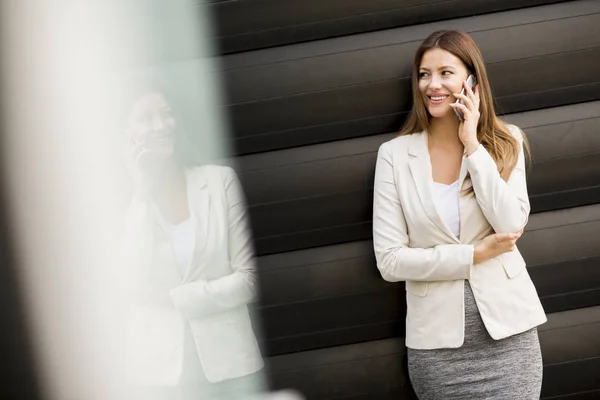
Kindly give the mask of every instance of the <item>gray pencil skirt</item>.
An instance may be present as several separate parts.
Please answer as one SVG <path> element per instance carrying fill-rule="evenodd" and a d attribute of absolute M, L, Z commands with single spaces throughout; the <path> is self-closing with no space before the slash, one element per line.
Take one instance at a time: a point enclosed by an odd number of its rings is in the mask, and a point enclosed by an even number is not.
<path fill-rule="evenodd" d="M 435 400 L 464 399 L 475 400 L 482 399 L 539 400 L 541 390 L 543 366 L 537 328 L 497 341 L 490 337 L 481 318 L 469 283 L 465 280 L 465 340 L 462 347 L 454 349 L 439 349 L 429 350 L 407 349 L 409 376 L 414 389 L 420 400 Z"/>

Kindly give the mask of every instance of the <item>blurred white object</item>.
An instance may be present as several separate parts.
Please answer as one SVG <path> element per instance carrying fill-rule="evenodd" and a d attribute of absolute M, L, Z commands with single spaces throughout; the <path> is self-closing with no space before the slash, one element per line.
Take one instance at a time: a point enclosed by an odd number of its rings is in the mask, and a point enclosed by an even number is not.
<path fill-rule="evenodd" d="M 122 355 L 126 347 L 126 295 L 120 290 L 127 279 L 122 265 L 115 261 L 114 253 L 121 230 L 124 207 L 127 197 L 118 123 L 119 105 L 114 96 L 122 86 L 125 67 L 156 64 L 154 43 L 145 36 L 140 22 L 146 15 L 144 7 L 160 2 L 136 2 L 47 0 L 42 2 L 23 0 L 2 2 L 0 13 L 3 131 L 11 133 L 2 138 L 2 157 L 10 189 L 7 195 L 10 205 L 21 280 L 44 394 L 49 399 L 121 400 L 131 398 L 125 389 Z M 209 46 L 205 41 L 202 6 L 192 11 L 183 9 L 156 15 L 165 19 L 155 26 L 157 35 L 190 57 L 186 61 L 171 59 L 168 69 L 195 93 L 191 98 L 202 125 L 195 128 L 210 133 L 203 149 L 209 157 L 221 157 L 219 142 L 224 134 L 218 108 L 217 80 L 210 73 Z M 178 27 L 175 32 L 166 32 L 165 26 Z"/>

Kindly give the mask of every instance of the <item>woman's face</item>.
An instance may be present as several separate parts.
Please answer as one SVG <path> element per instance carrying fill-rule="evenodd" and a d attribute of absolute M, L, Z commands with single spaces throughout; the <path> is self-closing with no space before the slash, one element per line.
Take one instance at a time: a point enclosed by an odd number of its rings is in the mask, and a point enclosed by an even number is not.
<path fill-rule="evenodd" d="M 132 140 L 136 143 L 143 143 L 145 147 L 155 155 L 164 158 L 168 158 L 173 155 L 175 147 L 175 136 L 176 122 L 172 114 L 170 106 L 165 99 L 160 93 L 151 92 L 143 95 L 134 103 L 128 122 L 128 129 Z"/>
<path fill-rule="evenodd" d="M 457 100 L 452 93 L 460 93 L 463 87 L 463 82 L 468 78 L 468 70 L 462 61 L 451 53 L 438 47 L 425 52 L 422 58 L 418 74 L 418 85 L 424 103 L 431 116 L 437 118 L 443 117 L 450 113 L 455 116 L 449 104 Z"/>

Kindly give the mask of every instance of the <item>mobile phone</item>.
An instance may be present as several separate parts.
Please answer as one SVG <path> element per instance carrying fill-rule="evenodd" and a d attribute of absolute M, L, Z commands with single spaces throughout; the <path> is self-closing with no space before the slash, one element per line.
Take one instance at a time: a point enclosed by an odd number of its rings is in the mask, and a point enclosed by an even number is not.
<path fill-rule="evenodd" d="M 473 89 L 477 82 L 475 76 L 473 75 L 469 75 L 467 79 L 467 84 L 471 90 Z M 459 109 L 454 107 L 454 111 L 458 117 L 461 122 L 465 121 L 464 120 L 463 112 Z M 457 99 L 454 104 L 464 104 L 464 103 L 461 99 Z M 465 88 L 463 87 L 461 91 L 461 94 L 465 94 Z"/>
<path fill-rule="evenodd" d="M 144 138 L 139 138 L 135 136 L 130 136 L 130 149 L 133 163 L 138 166 L 142 166 L 147 163 L 148 158 L 152 153 L 151 149 L 147 145 L 148 141 Z"/>

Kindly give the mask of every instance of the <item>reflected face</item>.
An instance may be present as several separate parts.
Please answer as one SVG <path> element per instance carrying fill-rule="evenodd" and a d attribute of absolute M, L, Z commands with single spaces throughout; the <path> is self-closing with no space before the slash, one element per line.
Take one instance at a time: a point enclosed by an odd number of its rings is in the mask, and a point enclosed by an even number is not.
<path fill-rule="evenodd" d="M 462 61 L 457 57 L 448 51 L 438 48 L 427 50 L 423 55 L 419 69 L 418 78 L 418 85 L 424 103 L 431 116 L 437 118 L 446 116 L 449 112 L 455 115 L 453 109 L 448 105 L 457 100 L 452 93 L 460 93 L 463 87 L 463 82 L 468 78 L 468 70 Z"/>
<path fill-rule="evenodd" d="M 136 142 L 143 142 L 145 147 L 161 158 L 168 158 L 173 155 L 175 148 L 175 138 L 176 122 L 171 110 L 170 106 L 162 95 L 158 93 L 151 92 L 143 95 L 134 103 L 128 122 L 128 129 L 132 139 Z"/>

